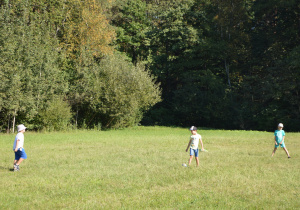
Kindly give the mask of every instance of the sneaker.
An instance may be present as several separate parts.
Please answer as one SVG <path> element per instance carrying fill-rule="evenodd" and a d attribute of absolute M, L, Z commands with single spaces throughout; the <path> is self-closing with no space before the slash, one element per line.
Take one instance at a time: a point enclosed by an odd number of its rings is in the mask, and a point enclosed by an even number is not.
<path fill-rule="evenodd" d="M 19 165 L 15 164 L 14 167 L 14 171 L 19 171 L 20 170 Z"/>
<path fill-rule="evenodd" d="M 288 158 L 291 158 L 289 155 Z"/>

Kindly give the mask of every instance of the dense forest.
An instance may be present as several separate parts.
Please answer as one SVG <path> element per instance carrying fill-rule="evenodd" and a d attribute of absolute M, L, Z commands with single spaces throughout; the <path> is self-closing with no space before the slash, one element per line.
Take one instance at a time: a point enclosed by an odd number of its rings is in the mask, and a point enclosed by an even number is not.
<path fill-rule="evenodd" d="M 235 129 L 272 130 L 281 121 L 289 131 L 299 131 L 300 119 L 300 2 L 296 0 L 227 0 L 68 0 L 0 0 L 0 131 L 5 132 L 13 132 L 16 124 L 23 123 L 32 130 L 60 130 L 80 128 L 104 129 L 109 128 L 120 128 L 139 124 L 148 125 L 187 126 L 193 125 L 212 128 Z"/>

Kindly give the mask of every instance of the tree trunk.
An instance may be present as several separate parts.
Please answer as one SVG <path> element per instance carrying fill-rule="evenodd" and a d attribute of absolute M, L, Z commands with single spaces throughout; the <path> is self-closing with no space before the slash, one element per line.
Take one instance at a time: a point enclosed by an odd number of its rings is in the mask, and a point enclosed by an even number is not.
<path fill-rule="evenodd" d="M 78 108 L 77 106 L 76 112 L 75 125 L 76 129 L 77 128 L 78 118 Z"/>
<path fill-rule="evenodd" d="M 8 118 L 7 131 L 8 134 L 10 131 L 10 115 L 9 113 Z"/>
<path fill-rule="evenodd" d="M 13 127 L 12 130 L 13 128 L 13 132 L 14 134 L 15 124 L 16 114 L 16 110 L 14 111 L 13 120 Z"/>
<path fill-rule="evenodd" d="M 227 74 L 228 84 L 231 89 L 231 85 L 229 71 L 229 65 L 226 60 L 227 59 L 224 60 L 226 73 Z"/>

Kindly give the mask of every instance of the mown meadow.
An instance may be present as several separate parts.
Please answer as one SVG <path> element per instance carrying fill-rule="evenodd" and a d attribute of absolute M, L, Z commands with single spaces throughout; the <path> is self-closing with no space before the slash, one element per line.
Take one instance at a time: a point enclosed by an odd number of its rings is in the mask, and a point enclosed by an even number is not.
<path fill-rule="evenodd" d="M 300 133 L 290 133 L 286 131 L 286 146 L 292 156 L 289 160 L 283 150 L 279 149 L 272 159 L 271 155 L 273 147 L 273 132 L 245 131 L 207 130 L 198 131 L 203 136 L 204 146 L 209 152 L 200 154 L 200 167 L 196 167 L 195 160 L 190 167 L 183 167 L 181 163 L 187 163 L 189 155 L 185 150 L 189 140 L 189 129 L 161 127 L 135 127 L 121 130 L 99 131 L 84 131 L 41 133 L 25 132 L 25 147 L 28 158 L 22 163 L 20 172 L 11 172 L 14 155 L 12 149 L 14 135 L 0 134 L 0 209 L 146 209 L 187 209 L 191 208 L 224 209 L 300 209 L 300 183 Z"/>

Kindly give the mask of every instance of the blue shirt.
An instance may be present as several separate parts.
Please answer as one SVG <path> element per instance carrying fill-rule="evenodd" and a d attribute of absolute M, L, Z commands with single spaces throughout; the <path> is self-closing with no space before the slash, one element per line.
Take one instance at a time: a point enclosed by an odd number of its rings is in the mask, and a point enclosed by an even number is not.
<path fill-rule="evenodd" d="M 283 139 L 283 136 L 285 136 L 285 134 L 284 130 L 275 130 L 274 136 L 276 137 L 276 141 L 277 143 L 281 143 Z"/>

